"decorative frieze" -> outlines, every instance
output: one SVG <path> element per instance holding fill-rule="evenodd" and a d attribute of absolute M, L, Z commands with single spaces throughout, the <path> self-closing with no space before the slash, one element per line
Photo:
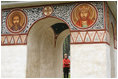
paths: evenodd
<path fill-rule="evenodd" d="M 108 43 L 108 45 L 110 41 L 109 37 L 109 33 L 107 31 L 103 31 L 97 30 L 99 31 L 81 31 L 75 32 L 71 32 L 71 44 L 78 44 L 81 43 L 79 44 L 86 43 Z"/>
<path fill-rule="evenodd" d="M 26 45 L 27 43 L 27 34 L 18 34 L 16 35 L 2 35 L 1 38 L 1 45 Z"/>
<path fill-rule="evenodd" d="M 105 6 L 104 2 L 86 2 L 88 3 L 82 2 L 77 2 L 79 3 L 63 4 L 53 5 L 43 6 L 35 7 L 25 8 L 21 8 L 18 10 L 23 12 L 25 16 L 23 17 L 27 17 L 26 22 L 25 20 L 26 25 L 21 29 L 19 29 L 17 33 L 14 33 L 18 30 L 14 31 L 9 28 L 8 30 L 7 25 L 7 17 L 9 17 L 9 14 L 12 15 L 12 12 L 16 11 L 16 9 L 12 9 L 2 10 L 2 20 L 1 35 L 2 33 L 1 44 L 4 45 L 12 45 L 27 44 L 27 42 L 26 38 L 30 28 L 34 23 L 43 18 L 50 17 L 54 17 L 64 21 L 69 27 L 71 34 L 71 44 L 80 43 L 104 43 L 104 42 L 109 44 L 109 33 L 106 31 L 105 26 Z M 86 20 L 87 21 L 81 21 L 82 17 L 82 15 L 83 17 L 85 12 L 86 13 L 88 14 Z M 91 12 L 89 11 L 90 9 L 91 11 Z M 81 20 L 80 18 L 81 15 Z M 84 13 L 82 13 L 83 11 Z"/>
<path fill-rule="evenodd" d="M 81 11 L 78 12 L 78 9 L 75 8 L 78 7 L 83 11 L 86 9 L 86 7 L 90 8 L 92 10 L 93 9 L 94 10 L 89 13 L 90 15 L 88 22 L 90 21 L 91 23 L 88 23 L 88 26 L 87 27 L 89 27 L 89 28 L 84 28 L 88 30 L 92 30 L 93 28 L 94 30 L 98 30 L 98 29 L 104 29 L 104 13 L 103 12 L 104 10 L 103 9 L 105 8 L 103 7 L 103 2 L 88 2 L 88 3 L 85 3 L 83 2 L 83 3 L 78 2 L 78 3 L 71 3 L 71 4 L 59 4 L 59 5 L 51 5 L 51 6 L 39 6 L 39 7 L 21 8 L 19 10 L 21 10 L 24 13 L 26 14 L 27 20 L 26 22 L 27 22 L 26 27 L 23 28 L 23 30 L 21 28 L 19 34 L 24 34 L 27 33 L 32 24 L 35 23 L 37 20 L 50 16 L 50 17 L 55 17 L 60 19 L 66 22 L 69 26 L 70 27 L 70 30 L 83 30 L 83 29 L 76 27 L 76 25 L 71 22 L 76 22 L 74 21 L 74 18 L 72 19 L 73 16 L 72 16 L 72 14 L 79 14 Z M 7 17 L 9 16 L 9 14 L 12 15 L 12 13 L 11 12 L 17 9 L 7 9 L 7 10 L 2 10 L 2 27 L 1 28 L 2 30 L 1 30 L 1 34 L 15 34 L 10 31 L 10 30 L 8 30 L 8 28 L 6 28 L 7 27 L 7 24 L 6 25 Z M 83 5 L 83 7 L 86 6 L 84 4 L 88 5 L 86 7 L 85 8 L 80 8 L 80 5 Z M 94 16 L 92 16 L 94 14 Z M 89 27 L 90 25 L 91 27 Z M 86 26 L 86 25 L 83 25 Z M 90 19 L 92 19 L 90 20 Z M 79 20 L 79 21 L 81 21 Z M 21 23 L 21 24 L 23 24 Z M 75 9 L 76 9 L 76 10 Z M 83 9 L 83 10 L 82 9 Z M 78 19 L 77 20 L 78 20 Z M 24 22 L 24 21 L 23 21 Z M 19 31 L 19 30 L 18 30 Z"/>

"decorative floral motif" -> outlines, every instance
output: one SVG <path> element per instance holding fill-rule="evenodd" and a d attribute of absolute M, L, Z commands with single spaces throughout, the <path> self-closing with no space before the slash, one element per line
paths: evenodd
<path fill-rule="evenodd" d="M 52 7 L 50 6 L 46 6 L 45 8 L 44 6 L 43 13 L 46 17 L 47 16 L 51 15 L 53 11 Z"/>

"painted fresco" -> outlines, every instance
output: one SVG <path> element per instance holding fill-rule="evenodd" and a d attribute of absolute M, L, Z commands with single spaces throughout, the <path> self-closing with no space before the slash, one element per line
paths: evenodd
<path fill-rule="evenodd" d="M 48 6 L 33 7 L 23 8 L 19 9 L 21 10 L 26 14 L 27 18 L 27 24 L 25 28 L 23 30 L 18 33 L 20 34 L 24 34 L 28 33 L 28 31 L 32 24 L 38 20 L 44 18 L 48 16 L 48 17 L 50 16 L 51 17 L 55 17 L 60 19 L 64 21 L 69 25 L 70 29 L 70 30 L 74 31 L 78 30 L 82 30 L 82 29 L 77 27 L 73 24 L 72 19 L 71 13 L 73 13 L 73 9 L 78 5 L 81 3 L 71 3 L 69 4 L 63 4 L 53 5 L 46 7 Z M 94 12 L 94 16 L 93 16 L 89 18 L 93 20 L 91 21 L 90 19 L 91 23 L 86 27 L 90 27 L 86 30 L 95 30 L 104 29 L 104 21 L 103 6 L 103 2 L 89 2 L 87 3 L 88 5 L 93 11 L 92 12 L 91 10 L 92 14 L 90 12 L 91 16 Z M 2 10 L 2 23 L 1 34 L 11 34 L 13 33 L 6 28 L 7 24 L 6 26 L 6 21 L 7 17 L 12 10 L 16 10 L 14 9 L 8 9 L 6 10 Z M 96 14 L 95 7 L 97 11 L 97 12 Z M 84 2 L 80 4 L 85 4 Z M 95 8 L 93 8 L 94 5 Z M 91 6 L 92 4 L 93 6 Z M 95 21 L 96 19 L 96 23 Z M 97 15 L 99 16 L 96 16 Z"/>
<path fill-rule="evenodd" d="M 95 22 L 97 18 L 97 11 L 96 10 L 92 5 L 88 4 L 84 3 L 86 4 L 80 4 L 74 8 L 73 12 L 72 13 L 72 20 L 75 26 L 82 28 L 87 28 L 93 25 Z"/>
<path fill-rule="evenodd" d="M 71 39 L 70 37 L 71 44 L 77 44 L 100 43 L 105 43 L 109 44 L 109 34 L 106 30 L 107 26 L 106 28 L 107 23 L 104 21 L 106 21 L 104 17 L 106 16 L 104 11 L 108 9 L 104 8 L 104 2 L 90 2 L 84 3 L 86 2 L 82 2 L 80 3 L 60 4 L 56 5 L 50 5 L 46 6 L 34 7 L 22 8 L 17 11 L 17 9 L 10 9 L 2 10 L 2 28 L 1 26 L 2 42 L 1 40 L 2 45 L 7 45 L 27 44 L 27 36 L 28 32 L 31 27 L 36 21 L 41 19 L 44 18 L 49 17 L 53 17 L 59 19 L 63 21 L 69 26 L 69 30 L 71 31 Z M 15 17 L 16 17 L 15 15 L 13 16 L 13 15 L 16 11 L 16 15 L 17 15 L 19 11 L 19 15 L 18 14 L 17 18 L 19 17 L 19 22 L 16 24 L 23 27 L 15 30 L 12 28 L 10 27 L 13 27 L 13 20 L 6 19 L 11 17 L 9 16 Z M 19 16 L 20 15 L 22 16 L 22 23 L 21 22 L 20 24 L 21 20 Z M 26 27 L 22 24 L 24 24 L 26 23 Z M 25 16 L 23 18 L 23 15 L 27 15 Z M 10 23 L 11 21 L 11 25 Z M 17 36 L 16 34 L 17 32 Z"/>
<path fill-rule="evenodd" d="M 25 27 L 26 23 L 26 18 L 25 14 L 21 11 L 20 10 L 17 10 L 13 11 L 8 15 L 7 20 L 7 28 L 12 32 L 19 32 L 20 31 Z"/>

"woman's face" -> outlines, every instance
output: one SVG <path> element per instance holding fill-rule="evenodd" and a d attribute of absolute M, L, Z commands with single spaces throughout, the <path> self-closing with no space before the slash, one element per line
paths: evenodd
<path fill-rule="evenodd" d="M 64 58 L 67 58 L 67 55 L 65 55 Z"/>

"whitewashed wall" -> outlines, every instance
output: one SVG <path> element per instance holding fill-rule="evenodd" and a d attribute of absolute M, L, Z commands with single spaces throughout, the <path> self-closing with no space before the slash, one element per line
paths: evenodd
<path fill-rule="evenodd" d="M 102 77 L 100 78 L 110 77 L 110 47 L 106 44 L 74 44 L 72 45 L 71 46 L 71 77 L 73 78 L 77 77 L 76 78 L 86 77 L 84 78 L 89 78 L 89 77 L 93 78 L 97 78 Z"/>
<path fill-rule="evenodd" d="M 3 79 L 4 77 L 7 78 L 22 78 L 26 77 L 26 58 L 27 54 L 26 56 L 27 52 L 27 46 L 25 45 L 19 45 L 21 46 L 17 45 L 13 45 L 15 46 L 1 46 L 1 58 L 2 56 L 1 61 L 1 73 L 2 71 L 1 76 Z"/>
<path fill-rule="evenodd" d="M 115 65 L 115 78 L 117 78 L 117 49 L 114 49 L 114 53 L 113 51 L 114 55 Z"/>

